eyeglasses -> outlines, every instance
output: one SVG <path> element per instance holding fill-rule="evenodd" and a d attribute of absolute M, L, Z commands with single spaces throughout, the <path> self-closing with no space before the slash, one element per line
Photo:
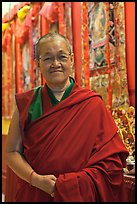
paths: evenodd
<path fill-rule="evenodd" d="M 61 63 L 66 62 L 67 62 L 69 58 L 70 54 L 69 55 L 67 54 L 61 54 L 59 55 L 55 57 L 56 56 L 52 56 L 50 55 L 51 56 L 47 55 L 49 56 L 39 57 L 39 59 L 40 59 L 46 63 L 49 64 L 53 63 L 55 60 L 55 59 L 59 62 L 63 62 Z"/>

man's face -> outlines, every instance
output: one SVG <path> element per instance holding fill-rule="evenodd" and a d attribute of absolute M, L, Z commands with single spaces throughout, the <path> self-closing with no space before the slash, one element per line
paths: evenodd
<path fill-rule="evenodd" d="M 47 84 L 51 85 L 52 87 L 54 86 L 58 86 L 59 84 L 63 84 L 67 81 L 69 76 L 70 76 L 72 69 L 71 71 L 74 61 L 73 53 L 70 54 L 65 40 L 57 37 L 58 38 L 50 39 L 42 39 L 39 46 L 40 48 L 39 64 L 39 68 L 41 72 L 46 80 Z"/>

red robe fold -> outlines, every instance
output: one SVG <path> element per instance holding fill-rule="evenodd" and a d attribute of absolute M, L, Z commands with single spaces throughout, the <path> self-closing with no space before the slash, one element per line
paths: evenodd
<path fill-rule="evenodd" d="M 42 89 L 42 99 L 43 115 L 38 118 L 29 124 L 27 121 L 29 105 L 31 104 L 34 96 L 33 90 L 15 96 L 20 114 L 20 125 L 24 149 L 24 155 L 27 161 L 38 174 L 54 174 L 57 178 L 55 189 L 55 194 L 54 198 L 43 191 L 32 186 L 19 178 L 19 187 L 16 196 L 16 201 L 19 202 L 75 202 L 107 202 L 122 201 L 122 196 L 121 192 L 123 181 L 123 168 L 126 164 L 126 160 L 128 153 L 117 132 L 117 128 L 111 115 L 107 110 L 101 97 L 92 91 L 84 88 L 81 88 L 75 83 L 69 97 L 52 108 L 45 85 Z"/>

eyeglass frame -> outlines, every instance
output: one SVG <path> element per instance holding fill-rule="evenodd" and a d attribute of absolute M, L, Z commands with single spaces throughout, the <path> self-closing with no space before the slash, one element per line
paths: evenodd
<path fill-rule="evenodd" d="M 46 55 L 44 60 L 40 55 L 39 59 L 40 59 L 46 63 L 48 64 L 52 64 L 55 60 L 55 58 L 58 62 L 63 63 L 64 63 L 68 61 L 69 57 L 71 54 L 72 53 L 67 54 L 65 53 L 61 53 L 60 56 L 52 56 L 47 56 L 47 61 L 46 59 Z M 61 54 L 63 58 L 63 56 L 67 58 L 65 59 L 59 59 L 59 57 L 61 57 Z M 48 59 L 49 58 L 51 59 Z M 48 62 L 48 60 L 49 60 L 49 61 Z"/>

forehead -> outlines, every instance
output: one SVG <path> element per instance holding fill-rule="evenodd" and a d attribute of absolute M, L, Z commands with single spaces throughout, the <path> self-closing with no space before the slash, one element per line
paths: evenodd
<path fill-rule="evenodd" d="M 40 42 L 39 46 L 40 50 L 46 49 L 45 48 L 49 50 L 50 49 L 55 49 L 59 48 L 63 49 L 68 50 L 68 45 L 65 39 L 64 39 L 60 37 L 51 37 L 47 38 L 43 38 Z"/>

